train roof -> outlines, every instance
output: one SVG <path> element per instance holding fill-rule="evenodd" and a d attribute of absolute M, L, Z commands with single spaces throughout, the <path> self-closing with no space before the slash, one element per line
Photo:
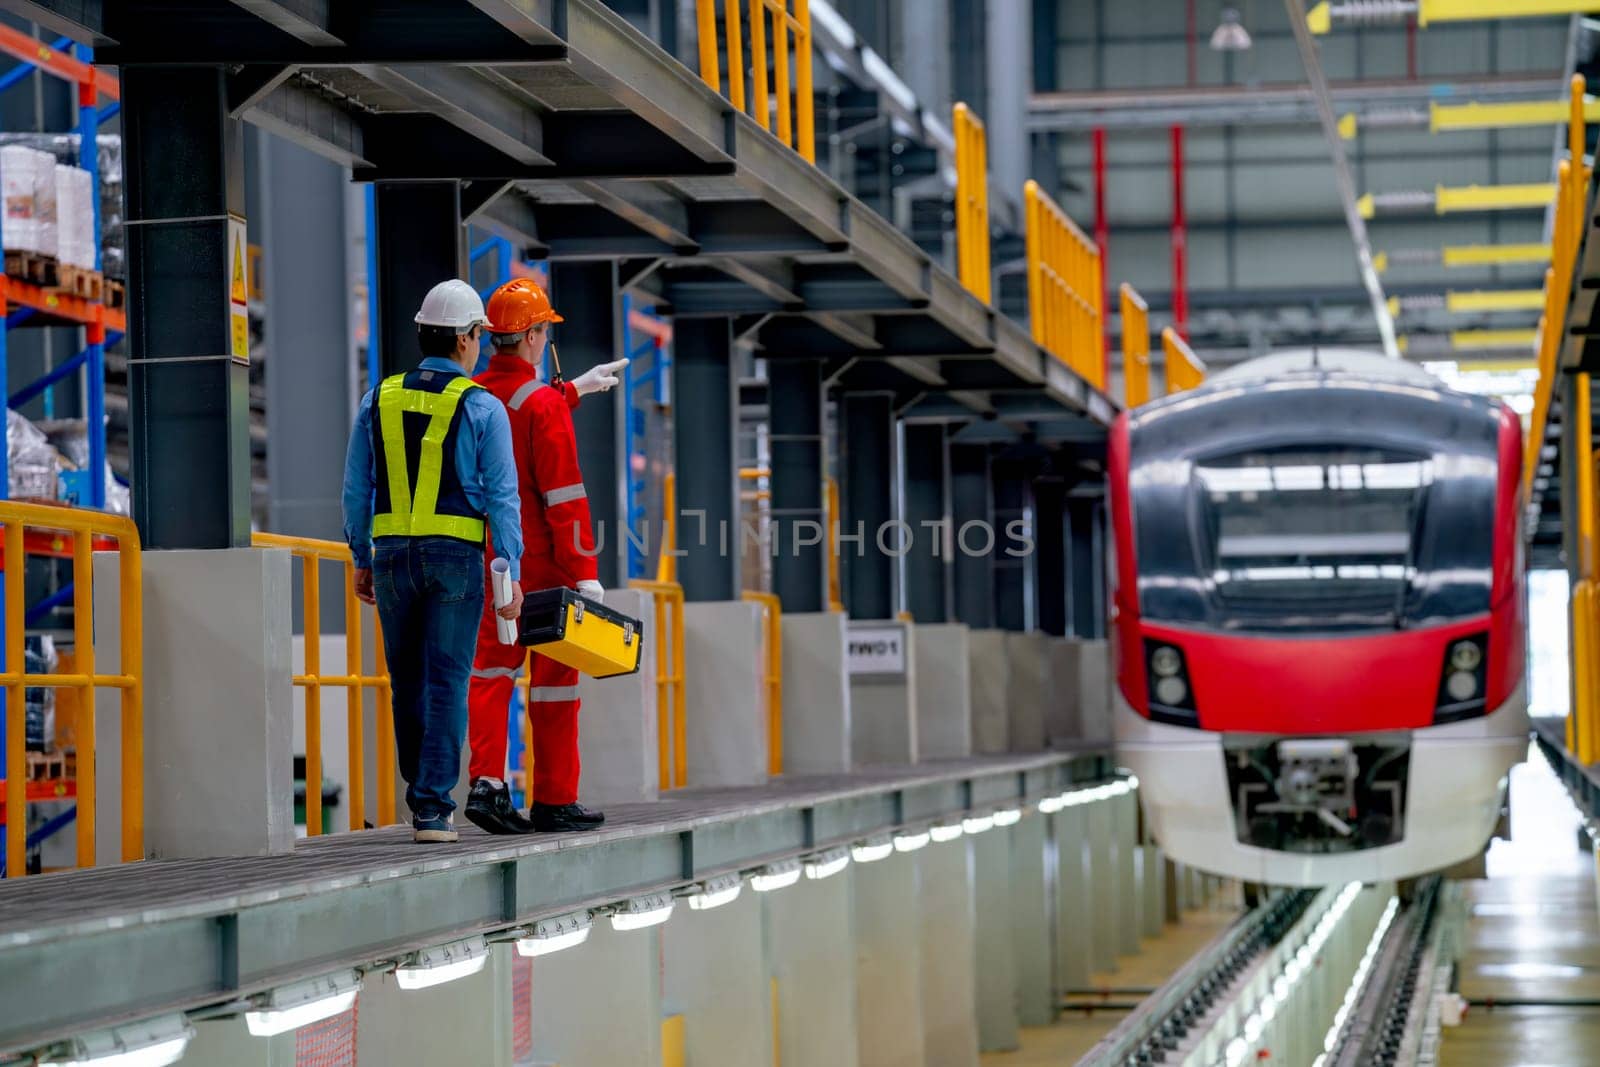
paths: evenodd
<path fill-rule="evenodd" d="M 1316 375 L 1339 375 L 1368 380 L 1390 381 L 1435 389 L 1445 389 L 1444 383 L 1418 365 L 1402 359 L 1392 359 L 1378 353 L 1356 349 L 1320 347 L 1286 350 L 1255 358 L 1222 371 L 1208 378 L 1206 385 L 1240 385 L 1250 381 Z"/>

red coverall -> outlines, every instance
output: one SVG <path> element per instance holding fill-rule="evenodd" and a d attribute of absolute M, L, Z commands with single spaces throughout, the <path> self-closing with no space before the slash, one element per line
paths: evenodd
<path fill-rule="evenodd" d="M 579 397 L 570 383 L 558 390 L 538 380 L 534 367 L 517 357 L 495 354 L 485 372 L 474 379 L 504 403 L 510 418 L 521 500 L 524 553 L 521 563 L 521 585 L 527 593 L 560 586 L 570 587 L 597 577 L 589 508 L 578 463 L 571 411 Z M 579 770 L 577 670 L 533 654 L 529 705 L 535 773 L 532 802 L 562 806 L 577 801 Z M 486 597 L 469 691 L 470 778 L 506 776 L 509 702 L 527 650 L 519 645 L 502 645 L 498 640 L 492 590 Z M 491 543 L 486 549 L 491 560 L 495 552 Z"/>

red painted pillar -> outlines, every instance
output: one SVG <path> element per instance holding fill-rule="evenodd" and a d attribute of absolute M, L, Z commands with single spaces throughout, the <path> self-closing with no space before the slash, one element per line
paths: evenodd
<path fill-rule="evenodd" d="M 1171 226 L 1172 282 L 1172 306 L 1175 328 L 1181 337 L 1188 341 L 1187 243 L 1184 201 L 1184 167 L 1183 156 L 1184 126 L 1174 125 L 1171 130 L 1173 212 Z"/>
<path fill-rule="evenodd" d="M 1095 127 L 1092 132 L 1094 216 L 1094 239 L 1100 258 L 1102 290 L 1100 327 L 1102 336 L 1103 362 L 1102 380 L 1109 390 L 1110 374 L 1110 338 L 1108 326 L 1112 303 L 1110 297 L 1111 288 L 1108 251 L 1109 229 L 1106 207 L 1106 132 L 1104 127 Z"/>

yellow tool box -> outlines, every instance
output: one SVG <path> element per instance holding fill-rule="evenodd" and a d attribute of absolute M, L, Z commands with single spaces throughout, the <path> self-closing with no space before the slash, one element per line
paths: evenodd
<path fill-rule="evenodd" d="M 643 630 L 642 622 L 580 595 L 568 588 L 561 587 L 531 592 L 525 596 L 520 621 L 519 642 L 539 654 L 596 678 L 602 678 L 634 673 L 639 669 Z"/>

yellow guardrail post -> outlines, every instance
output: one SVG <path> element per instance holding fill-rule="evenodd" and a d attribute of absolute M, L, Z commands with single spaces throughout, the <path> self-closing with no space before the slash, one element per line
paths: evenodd
<path fill-rule="evenodd" d="M 656 648 L 656 671 L 659 787 L 662 791 L 687 785 L 685 664 L 684 649 L 684 597 L 681 585 L 671 581 L 632 580 L 628 587 L 653 593 Z"/>
<path fill-rule="evenodd" d="M 665 584 L 674 583 L 676 579 L 676 507 L 675 472 L 667 472 L 663 477 L 662 489 L 663 503 L 663 528 L 655 582 Z"/>
<path fill-rule="evenodd" d="M 321 698 L 324 687 L 338 687 L 346 690 L 347 783 L 349 828 L 358 831 L 365 827 L 365 693 L 371 689 L 375 695 L 378 810 L 377 826 L 395 822 L 394 773 L 395 759 L 390 681 L 382 640 L 381 623 L 374 612 L 375 649 L 373 674 L 364 674 L 361 605 L 354 592 L 354 562 L 348 547 L 341 542 L 257 532 L 252 539 L 256 548 L 286 548 L 302 567 L 302 629 L 305 647 L 303 672 L 293 677 L 293 684 L 304 690 L 306 718 L 306 824 L 308 837 L 324 833 L 321 786 L 323 768 Z M 339 676 L 322 674 L 321 649 L 320 565 L 331 561 L 343 567 L 346 654 L 345 674 Z"/>
<path fill-rule="evenodd" d="M 825 494 L 826 513 L 824 517 L 827 531 L 827 583 L 830 612 L 842 613 L 846 610 L 842 600 L 842 591 L 838 539 L 841 510 L 838 480 L 831 476 L 826 479 Z"/>
<path fill-rule="evenodd" d="M 964 287 L 986 303 L 991 303 L 991 256 L 988 214 L 988 187 L 986 126 L 965 103 L 955 103 L 953 110 L 953 121 L 957 178 L 956 187 L 956 219 L 958 276 Z"/>
<path fill-rule="evenodd" d="M 1104 388 L 1103 297 L 1098 248 L 1032 179 L 1024 187 L 1025 244 L 1027 268 L 1030 324 L 1034 341 L 1098 388 Z"/>
<path fill-rule="evenodd" d="M 811 21 L 808 0 L 748 0 L 751 90 L 747 108 L 744 78 L 744 52 L 743 31 L 745 0 L 724 0 L 722 25 L 727 49 L 728 99 L 735 109 L 749 113 L 762 128 L 770 131 L 809 162 L 815 164 L 815 143 Z M 703 82 L 721 92 L 721 66 L 715 0 L 696 0 L 699 64 Z M 772 23 L 770 53 L 768 47 L 768 17 Z M 776 96 L 776 122 L 771 113 Z M 791 79 L 790 48 L 794 53 Z M 772 92 L 768 91 L 769 67 Z"/>
<path fill-rule="evenodd" d="M 747 590 L 742 595 L 744 600 L 762 605 L 764 658 L 763 681 L 767 701 L 768 755 L 768 774 L 775 776 L 783 774 L 783 756 L 782 735 L 783 723 L 782 706 L 781 601 L 775 594 Z"/>
<path fill-rule="evenodd" d="M 79 712 L 74 731 L 76 747 L 76 862 L 79 867 L 95 866 L 98 823 L 95 694 L 100 687 L 121 690 L 121 856 L 124 863 L 142 859 L 144 823 L 142 581 L 142 552 L 136 526 L 127 518 L 87 509 L 0 501 L 0 524 L 4 524 L 6 668 L 0 675 L 7 701 L 5 780 L 6 820 L 5 855 L 8 878 L 26 874 L 27 774 L 25 694 L 27 688 L 71 688 L 79 693 Z M 75 666 L 72 674 L 25 672 L 25 531 L 29 528 L 70 533 L 72 542 Z M 94 644 L 93 553 L 95 536 L 115 539 L 120 557 L 120 667 L 117 675 L 97 671 Z"/>
<path fill-rule="evenodd" d="M 1148 402 L 1150 398 L 1150 343 L 1147 304 L 1132 286 L 1124 282 L 1119 288 L 1121 323 L 1125 406 L 1131 409 Z"/>
<path fill-rule="evenodd" d="M 1162 332 L 1161 337 L 1166 364 L 1166 382 L 1168 395 L 1198 387 L 1205 379 L 1205 365 L 1173 328 L 1167 327 Z"/>

